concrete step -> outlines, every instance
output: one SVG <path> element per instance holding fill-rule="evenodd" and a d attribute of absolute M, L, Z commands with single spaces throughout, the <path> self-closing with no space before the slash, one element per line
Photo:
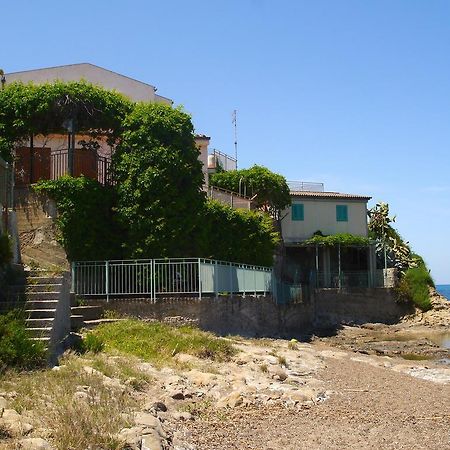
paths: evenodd
<path fill-rule="evenodd" d="M 77 331 L 84 327 L 85 323 L 84 322 L 84 317 L 81 315 L 76 315 L 72 314 L 70 319 L 71 321 L 71 330 L 73 331 Z"/>
<path fill-rule="evenodd" d="M 42 275 L 36 275 L 28 276 L 27 279 L 27 283 L 30 287 L 30 285 L 35 285 L 52 284 L 61 285 L 62 283 L 63 277 L 61 276 L 44 275 L 46 274 Z"/>
<path fill-rule="evenodd" d="M 31 337 L 31 340 L 35 341 L 39 341 L 44 343 L 47 348 L 49 347 L 51 338 L 49 337 Z"/>
<path fill-rule="evenodd" d="M 108 323 L 112 323 L 124 320 L 127 320 L 125 319 L 98 319 L 96 320 L 92 320 L 84 321 L 84 327 L 88 329 L 90 329 L 94 328 L 99 325 Z"/>
<path fill-rule="evenodd" d="M 99 306 L 77 306 L 71 308 L 71 311 L 73 315 L 79 315 L 83 316 L 84 320 L 96 320 L 101 318 L 103 313 L 103 307 Z"/>
<path fill-rule="evenodd" d="M 49 337 L 51 336 L 52 328 L 50 327 L 27 327 L 28 332 L 29 332 L 32 337 Z"/>
<path fill-rule="evenodd" d="M 58 300 L 60 296 L 60 292 L 52 291 L 48 291 L 50 292 L 27 292 L 25 293 L 26 299 L 29 301 L 42 300 Z"/>
<path fill-rule="evenodd" d="M 45 319 L 54 318 L 56 311 L 56 309 L 26 309 L 24 312 L 29 319 Z"/>
<path fill-rule="evenodd" d="M 32 284 L 13 285 L 9 287 L 10 292 L 14 293 L 16 292 L 20 293 L 27 292 L 47 292 L 51 291 L 55 292 L 55 291 L 59 292 L 62 287 L 62 283 L 44 283 L 40 284 L 36 283 L 30 283 Z"/>
<path fill-rule="evenodd" d="M 52 328 L 53 326 L 54 318 L 27 318 L 26 321 L 27 328 L 45 328 L 49 327 Z"/>
<path fill-rule="evenodd" d="M 58 302 L 58 300 L 33 300 L 31 301 L 27 301 L 25 304 L 26 309 L 32 310 L 35 309 L 56 309 Z"/>

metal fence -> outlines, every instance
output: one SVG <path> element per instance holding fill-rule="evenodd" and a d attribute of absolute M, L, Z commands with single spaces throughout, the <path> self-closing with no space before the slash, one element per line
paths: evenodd
<path fill-rule="evenodd" d="M 290 190 L 290 191 L 301 192 L 305 191 L 312 192 L 324 192 L 324 183 L 314 182 L 292 181 L 287 181 L 288 186 Z"/>
<path fill-rule="evenodd" d="M 223 170 L 227 171 L 236 170 L 237 168 L 237 160 L 234 158 L 226 154 L 215 149 L 214 148 L 212 155 L 213 155 L 214 163 L 214 167 L 220 166 Z"/>
<path fill-rule="evenodd" d="M 145 297 L 154 300 L 158 297 L 169 296 L 213 296 L 238 294 L 249 295 L 265 294 L 271 291 L 272 285 L 272 269 L 265 267 L 255 266 L 198 258 L 186 259 L 157 259 L 135 260 L 97 261 L 76 262 L 72 263 L 72 291 L 79 296 L 120 297 L 128 296 Z"/>
<path fill-rule="evenodd" d="M 379 287 L 384 287 L 383 279 L 371 275 L 369 271 L 342 271 L 340 272 L 318 272 L 315 276 L 315 286 L 318 288 L 339 288 L 356 287 L 360 288 Z"/>
<path fill-rule="evenodd" d="M 84 175 L 91 178 L 96 179 L 103 185 L 110 183 L 110 174 L 111 158 L 97 154 L 87 153 L 89 152 L 76 149 L 74 153 L 74 176 Z M 51 179 L 55 180 L 69 173 L 68 149 L 62 149 L 64 150 L 53 151 L 50 156 L 50 169 Z"/>
<path fill-rule="evenodd" d="M 213 186 L 209 186 L 207 190 L 207 194 L 209 198 L 213 199 L 232 207 L 238 209 L 245 209 L 250 210 L 252 203 L 250 199 L 227 190 Z"/>

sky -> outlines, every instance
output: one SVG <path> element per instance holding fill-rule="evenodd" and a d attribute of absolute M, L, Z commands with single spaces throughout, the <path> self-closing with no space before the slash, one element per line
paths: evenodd
<path fill-rule="evenodd" d="M 197 132 L 211 136 L 211 147 L 234 155 L 232 112 L 237 109 L 238 154 L 239 166 L 263 165 L 291 180 L 323 182 L 328 190 L 373 196 L 369 207 L 380 201 L 388 202 L 392 214 L 397 216 L 396 226 L 400 233 L 427 262 L 438 285 L 450 282 L 450 0 L 166 0 L 162 1 L 140 0 L 79 0 L 75 2 L 15 0 L 2 6 L 0 14 L 0 67 L 9 72 L 74 63 L 89 62 L 154 85 L 159 94 L 170 98 L 191 114 Z"/>

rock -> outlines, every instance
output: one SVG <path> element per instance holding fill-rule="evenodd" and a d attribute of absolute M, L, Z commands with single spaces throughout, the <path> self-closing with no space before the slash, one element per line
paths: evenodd
<path fill-rule="evenodd" d="M 8 404 L 6 399 L 4 397 L 0 397 L 0 412 L 5 409 L 6 409 Z M 0 414 L 0 418 L 2 416 L 1 412 Z"/>
<path fill-rule="evenodd" d="M 164 402 L 158 401 L 153 403 L 148 404 L 144 407 L 144 411 L 149 412 L 155 411 L 156 412 L 165 412 L 167 411 L 167 407 Z"/>
<path fill-rule="evenodd" d="M 88 401 L 88 397 L 89 397 L 88 393 L 84 391 L 78 391 L 74 393 L 72 398 L 73 398 L 74 401 Z"/>
<path fill-rule="evenodd" d="M 24 438 L 26 439 L 21 439 L 19 442 L 19 448 L 26 450 L 53 450 L 53 448 L 48 441 L 45 440 L 41 438 Z"/>
<path fill-rule="evenodd" d="M 287 373 L 282 369 L 280 367 L 274 366 L 276 367 L 271 368 L 270 372 L 271 372 L 273 378 L 277 380 L 282 382 L 286 380 L 288 377 Z"/>
<path fill-rule="evenodd" d="M 192 414 L 186 411 L 181 411 L 183 412 L 174 412 L 172 415 L 173 419 L 178 420 L 185 421 L 189 420 L 193 420 L 193 418 Z"/>
<path fill-rule="evenodd" d="M 129 428 L 122 429 L 118 435 L 118 439 L 125 445 L 139 449 L 141 443 L 143 427 L 133 427 Z"/>
<path fill-rule="evenodd" d="M 305 402 L 314 400 L 316 397 L 315 393 L 312 390 L 305 388 L 304 389 L 291 391 L 285 394 L 285 398 L 289 399 L 297 403 L 303 403 Z"/>
<path fill-rule="evenodd" d="M 160 427 L 160 423 L 158 419 L 159 418 L 157 418 L 151 414 L 146 412 L 139 412 L 135 414 L 135 418 L 134 418 L 136 425 L 141 425 L 150 428 L 155 429 Z"/>
<path fill-rule="evenodd" d="M 11 435 L 16 436 L 23 436 L 29 434 L 33 430 L 33 426 L 30 424 L 24 421 L 22 417 L 14 411 L 17 416 L 13 415 L 9 415 L 7 418 L 3 417 L 0 420 L 0 428 L 6 429 Z M 7 411 L 12 411 L 10 410 L 5 410 L 4 413 Z"/>
<path fill-rule="evenodd" d="M 172 399 L 177 400 L 183 400 L 185 397 L 183 393 L 184 392 L 178 391 L 174 391 L 169 394 Z"/>
<path fill-rule="evenodd" d="M 217 407 L 220 408 L 227 408 L 225 407 L 233 408 L 237 407 L 243 404 L 243 398 L 242 396 L 239 392 L 235 391 L 230 394 L 220 399 L 217 403 Z"/>
<path fill-rule="evenodd" d="M 161 450 L 163 449 L 160 436 L 155 431 L 151 433 L 151 434 L 143 436 L 142 440 L 141 449 L 142 450 Z"/>

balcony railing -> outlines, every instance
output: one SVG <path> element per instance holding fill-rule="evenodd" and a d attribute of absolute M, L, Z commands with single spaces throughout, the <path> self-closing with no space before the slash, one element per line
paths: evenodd
<path fill-rule="evenodd" d="M 287 181 L 288 186 L 291 192 L 300 192 L 298 191 L 307 192 L 324 192 L 324 183 L 313 182 L 293 181 Z"/>

